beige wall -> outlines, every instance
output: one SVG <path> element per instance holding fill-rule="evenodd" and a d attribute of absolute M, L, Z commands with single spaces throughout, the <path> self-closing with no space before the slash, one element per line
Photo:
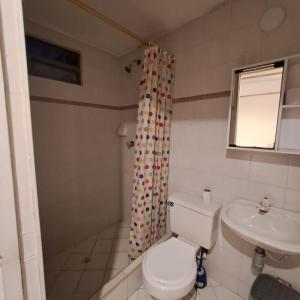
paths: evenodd
<path fill-rule="evenodd" d="M 120 111 L 108 109 L 31 101 L 34 144 L 42 234 L 43 246 L 45 256 L 50 256 L 72 246 L 78 241 L 94 234 L 106 226 L 119 221 L 121 208 L 120 197 L 120 140 L 116 133 L 120 123 Z M 33 23 L 26 21 L 26 32 L 45 40 L 80 52 L 82 56 L 82 63 L 83 85 L 79 86 L 32 76 L 29 77 L 30 89 L 30 95 L 35 97 L 54 98 L 115 106 L 119 105 L 120 81 L 120 66 L 118 60 L 109 55 Z"/>
<path fill-rule="evenodd" d="M 170 192 L 181 191 L 201 195 L 202 188 L 209 187 L 213 190 L 213 199 L 224 204 L 237 198 L 242 197 L 258 202 L 266 195 L 270 197 L 274 206 L 282 207 L 300 212 L 300 157 L 257 153 L 225 151 L 229 98 L 220 98 L 179 104 L 175 104 L 171 135 Z M 160 41 L 160 45 L 174 53 L 177 59 L 175 90 L 175 97 L 183 97 L 226 90 L 230 90 L 231 68 L 300 52 L 300 22 L 299 18 L 300 2 L 279 0 L 237 0 L 220 7 L 215 11 L 184 26 Z M 254 278 L 250 270 L 253 247 L 222 226 L 217 244 L 208 257 L 206 264 L 209 276 L 212 276 L 226 287 L 246 298 Z M 286 279 L 299 289 L 300 265 L 300 256 L 294 256 L 281 263 L 274 263 L 267 259 L 266 272 Z M 287 19 L 279 29 L 269 33 L 262 33 L 257 25 L 266 7 L 275 5 L 285 6 L 287 10 Z M 122 95 L 127 95 L 121 100 L 129 104 L 136 103 L 138 86 L 134 76 L 122 78 Z M 130 114 L 122 112 L 123 118 L 130 122 Z M 137 54 L 133 53 L 123 59 L 122 63 Z M 134 121 L 134 112 L 131 116 L 132 125 Z M 122 200 L 127 199 L 125 193 Z"/>
<path fill-rule="evenodd" d="M 120 65 L 118 60 L 111 55 L 98 50 L 59 33 L 25 19 L 25 25 L 26 33 L 43 40 L 48 41 L 71 50 L 81 53 L 82 71 L 82 85 L 72 85 L 68 83 L 45 79 L 40 77 L 30 76 L 30 95 L 48 97 L 68 100 L 110 105 L 117 106 L 120 104 Z"/>

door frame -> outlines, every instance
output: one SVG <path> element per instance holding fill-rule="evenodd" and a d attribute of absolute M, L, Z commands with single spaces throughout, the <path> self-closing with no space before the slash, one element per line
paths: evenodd
<path fill-rule="evenodd" d="M 1 56 L 1 48 L 0 51 L 0 131 L 1 135 L 0 144 L 0 300 L 12 299 L 21 300 L 23 299 L 23 292 L 20 261 L 18 236 L 16 212 L 13 180 L 8 128 L 5 91 L 4 85 L 2 61 Z"/>
<path fill-rule="evenodd" d="M 24 24 L 22 6 L 22 0 L 0 0 L 0 42 L 3 72 L 5 88 L 5 96 L 8 130 L 12 168 L 13 183 L 20 253 L 22 279 L 24 299 L 33 300 L 46 300 L 45 288 L 40 226 L 35 169 L 33 145 L 29 94 L 25 45 Z"/>

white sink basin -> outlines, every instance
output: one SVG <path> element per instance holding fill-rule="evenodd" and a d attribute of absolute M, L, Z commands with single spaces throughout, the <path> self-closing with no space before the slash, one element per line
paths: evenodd
<path fill-rule="evenodd" d="M 300 254 L 300 214 L 272 207 L 268 213 L 264 214 L 259 214 L 257 207 L 258 203 L 242 199 L 233 202 L 223 208 L 221 214 L 223 222 L 240 236 L 249 242 L 270 251 L 287 254 Z"/>

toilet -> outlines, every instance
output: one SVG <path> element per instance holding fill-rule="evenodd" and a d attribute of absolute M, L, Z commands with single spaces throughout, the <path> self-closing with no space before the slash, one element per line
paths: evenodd
<path fill-rule="evenodd" d="M 216 241 L 217 233 L 218 217 L 220 209 L 220 204 L 212 201 L 207 203 L 202 200 L 198 197 L 182 193 L 176 193 L 169 196 L 170 214 L 170 230 L 178 237 L 173 237 L 149 249 L 144 255 L 142 269 L 144 286 L 148 293 L 155 298 L 161 300 L 175 300 L 180 299 L 189 293 L 192 289 L 195 283 L 197 270 L 196 259 L 196 253 L 200 246 L 210 250 Z"/>

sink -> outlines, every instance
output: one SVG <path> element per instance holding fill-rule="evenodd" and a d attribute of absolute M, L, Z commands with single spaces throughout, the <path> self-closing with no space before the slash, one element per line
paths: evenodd
<path fill-rule="evenodd" d="M 271 207 L 270 211 L 264 214 L 260 214 L 257 209 L 258 203 L 242 199 L 239 199 L 229 204 L 222 209 L 221 218 L 224 223 L 241 237 L 251 243 L 270 251 L 279 253 L 295 255 L 300 253 L 300 214 L 277 208 Z"/>

